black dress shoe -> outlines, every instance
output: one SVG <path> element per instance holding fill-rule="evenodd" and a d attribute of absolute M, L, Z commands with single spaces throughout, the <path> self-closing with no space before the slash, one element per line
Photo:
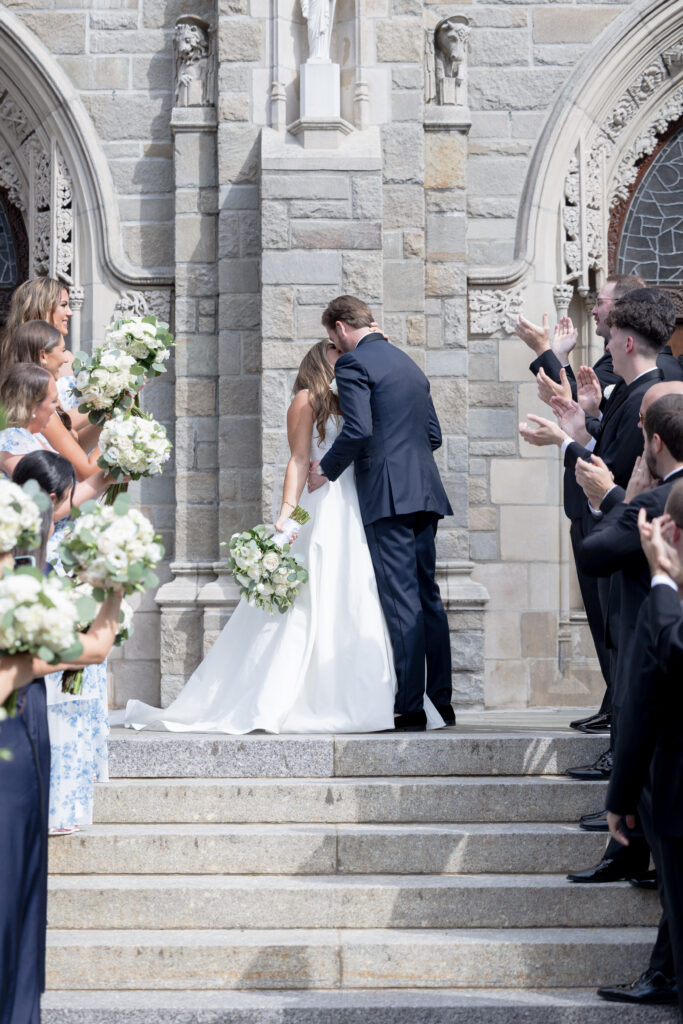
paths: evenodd
<path fill-rule="evenodd" d="M 591 832 L 608 832 L 607 815 L 606 809 L 602 811 L 584 815 L 579 820 L 579 827 L 583 830 Z"/>
<path fill-rule="evenodd" d="M 443 719 L 447 726 L 456 726 L 456 717 L 452 705 L 448 704 L 446 705 L 435 705 L 436 709 Z"/>
<path fill-rule="evenodd" d="M 636 878 L 628 878 L 629 883 L 634 887 L 647 890 L 654 891 L 658 890 L 658 882 L 656 869 L 646 872 L 642 877 Z"/>
<path fill-rule="evenodd" d="M 651 1004 L 676 1004 L 678 1000 L 678 992 L 675 979 L 667 977 L 659 971 L 652 969 L 648 969 L 641 976 L 631 983 L 609 987 L 599 988 L 596 993 L 607 1001 L 631 1003 L 644 1005 Z"/>
<path fill-rule="evenodd" d="M 611 725 L 611 714 L 606 713 L 596 715 L 586 723 L 576 726 L 579 731 L 590 734 L 609 733 Z"/>
<path fill-rule="evenodd" d="M 609 779 L 613 765 L 612 749 L 608 749 L 599 756 L 594 763 L 590 765 L 566 769 L 565 774 L 570 777 L 582 781 L 597 781 Z"/>
<path fill-rule="evenodd" d="M 423 710 L 396 716 L 394 720 L 394 731 L 411 732 L 416 732 L 425 731 L 427 721 L 426 714 Z"/>
<path fill-rule="evenodd" d="M 604 857 L 598 865 L 584 871 L 570 873 L 566 876 L 569 881 L 579 883 L 606 883 L 623 880 L 639 874 L 633 867 L 628 858 L 622 855 L 612 858 Z"/>
<path fill-rule="evenodd" d="M 576 730 L 580 729 L 583 726 L 591 722 L 600 715 L 600 712 L 596 712 L 587 717 L 575 720 L 569 723 L 569 727 Z"/>

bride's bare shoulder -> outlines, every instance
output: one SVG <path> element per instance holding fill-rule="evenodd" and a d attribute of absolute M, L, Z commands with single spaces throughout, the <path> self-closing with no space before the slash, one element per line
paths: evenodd
<path fill-rule="evenodd" d="M 311 403 L 308 389 L 302 389 L 294 395 L 288 410 L 288 418 L 292 415 L 296 417 L 307 416 L 313 419 L 314 412 Z"/>

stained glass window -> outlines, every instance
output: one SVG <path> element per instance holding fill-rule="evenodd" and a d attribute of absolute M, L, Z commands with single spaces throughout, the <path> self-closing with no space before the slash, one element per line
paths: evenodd
<path fill-rule="evenodd" d="M 650 283 L 683 282 L 683 131 L 680 131 L 665 145 L 645 174 L 635 193 L 624 223 L 619 251 L 619 269 L 622 273 L 639 275 Z"/>
<path fill-rule="evenodd" d="M 18 283 L 17 259 L 12 232 L 3 204 L 0 202 L 0 288 L 14 288 Z"/>

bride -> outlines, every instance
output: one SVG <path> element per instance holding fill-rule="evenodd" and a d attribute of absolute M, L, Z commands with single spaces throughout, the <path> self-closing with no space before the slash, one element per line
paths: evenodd
<path fill-rule="evenodd" d="M 396 680 L 389 637 L 383 615 L 361 518 L 352 465 L 335 481 L 311 494 L 303 492 L 311 461 L 318 461 L 333 443 L 342 425 L 337 395 L 330 391 L 338 350 L 326 341 L 317 343 L 303 358 L 293 389 L 294 396 L 287 414 L 287 432 L 291 454 L 285 475 L 281 508 L 275 529 L 282 532 L 289 516 L 300 502 L 312 518 L 300 528 L 296 545 L 310 576 L 288 612 L 271 616 L 242 599 L 211 649 L 174 702 L 166 709 L 156 709 L 137 700 L 128 701 L 124 725 L 137 729 L 243 734 L 257 729 L 273 733 L 335 733 L 368 732 L 393 729 Z M 443 719 L 424 695 L 429 728 L 444 727 Z"/>

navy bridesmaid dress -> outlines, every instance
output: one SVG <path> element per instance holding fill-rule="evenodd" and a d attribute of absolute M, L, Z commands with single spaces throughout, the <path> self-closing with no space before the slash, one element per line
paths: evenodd
<path fill-rule="evenodd" d="M 47 723 L 45 685 L 41 677 L 19 691 L 17 715 L 0 723 L 0 748 L 10 750 L 11 759 L 0 763 L 0 1024 L 40 1024 L 40 996 L 45 986 L 45 935 L 47 919 L 47 827 L 50 750 Z"/>

